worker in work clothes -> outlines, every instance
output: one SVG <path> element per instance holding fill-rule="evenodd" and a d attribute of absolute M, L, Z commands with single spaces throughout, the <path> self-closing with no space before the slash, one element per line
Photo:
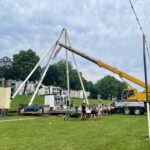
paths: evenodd
<path fill-rule="evenodd" d="M 1 115 L 3 118 L 6 114 L 6 112 L 5 108 L 2 108 L 1 111 Z"/>
<path fill-rule="evenodd" d="M 91 118 L 95 118 L 96 120 L 97 116 L 97 108 L 96 104 L 93 104 L 91 114 Z"/>
<path fill-rule="evenodd" d="M 102 108 L 102 104 L 100 102 L 97 106 L 98 109 L 97 114 L 97 118 L 101 118 L 100 119 L 102 118 L 102 110 L 103 112 Z"/>
<path fill-rule="evenodd" d="M 82 107 L 82 109 L 81 120 L 86 120 L 86 102 L 84 100 L 81 107 Z"/>

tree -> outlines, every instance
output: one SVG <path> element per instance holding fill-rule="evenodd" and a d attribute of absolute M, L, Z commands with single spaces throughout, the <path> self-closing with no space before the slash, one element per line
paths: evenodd
<path fill-rule="evenodd" d="M 37 56 L 35 52 L 30 49 L 26 51 L 20 51 L 19 54 L 15 54 L 13 57 L 12 70 L 12 78 L 16 80 L 25 80 L 25 79 L 32 70 L 36 64 L 39 60 L 39 56 Z M 39 79 L 40 75 L 41 68 L 39 66 L 34 73 L 29 79 L 31 81 L 35 81 Z M 25 94 L 26 89 L 27 85 L 27 81 L 24 88 L 24 90 L 23 94 Z"/>
<path fill-rule="evenodd" d="M 95 86 L 96 86 L 97 93 L 100 94 L 103 99 L 108 99 L 108 98 L 112 99 L 112 97 L 122 98 L 121 97 L 121 95 L 124 88 L 128 88 L 127 87 L 126 83 L 120 81 L 111 76 L 110 77 L 109 75 L 105 77 L 97 82 Z"/>
<path fill-rule="evenodd" d="M 67 88 L 67 84 L 66 69 L 66 61 L 64 60 L 62 60 L 53 65 L 49 67 L 48 71 L 43 82 L 46 85 L 56 85 L 61 87 L 65 89 Z M 77 90 L 81 89 L 81 87 L 78 76 L 77 72 L 73 67 L 71 63 L 72 62 L 68 62 L 69 74 L 70 81 L 70 85 L 71 89 Z"/>
<path fill-rule="evenodd" d="M 97 91 L 94 84 L 93 85 L 92 81 L 88 81 L 84 78 L 82 76 L 83 80 L 83 81 L 85 88 L 86 91 L 90 91 L 90 98 L 95 99 L 97 98 Z"/>
<path fill-rule="evenodd" d="M 4 78 L 7 79 L 11 78 L 12 66 L 12 60 L 8 57 L 4 56 L 6 57 L 4 57 L 1 59 L 0 60 L 0 78 Z"/>
<path fill-rule="evenodd" d="M 62 71 L 56 66 L 58 65 L 51 65 L 49 68 L 47 73 L 44 79 L 43 83 L 46 85 L 56 85 L 56 86 L 60 84 L 59 82 L 59 78 L 62 74 Z"/>
<path fill-rule="evenodd" d="M 65 89 L 67 88 L 67 84 L 66 69 L 66 61 L 64 60 L 62 60 L 58 62 L 57 63 L 50 66 L 43 82 L 46 85 L 54 85 L 59 86 Z M 72 62 L 68 62 L 69 70 L 70 87 L 73 90 L 82 90 L 81 84 L 78 76 L 77 70 L 73 68 L 72 64 L 70 63 Z M 90 81 L 88 81 L 83 77 L 81 72 L 80 72 L 83 82 L 86 91 L 90 91 L 90 98 L 97 98 L 97 91 L 94 84 Z"/>
<path fill-rule="evenodd" d="M 123 90 L 128 88 L 127 84 L 124 82 L 120 82 L 118 85 L 118 89 L 117 98 L 120 99 L 121 99 L 121 97 Z"/>
<path fill-rule="evenodd" d="M 20 51 L 19 54 L 15 54 L 13 57 L 12 70 L 13 68 L 13 79 L 18 80 L 24 80 L 32 70 L 36 64 L 39 60 L 39 56 L 37 56 L 35 52 L 30 49 L 26 51 Z M 33 74 L 29 80 L 35 81 L 39 79 L 40 75 L 40 71 L 41 71 L 40 67 L 38 67 L 34 74 Z"/>

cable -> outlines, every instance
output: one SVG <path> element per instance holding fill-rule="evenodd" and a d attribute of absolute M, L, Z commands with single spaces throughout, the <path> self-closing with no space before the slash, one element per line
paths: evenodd
<path fill-rule="evenodd" d="M 144 35 L 146 34 L 144 32 L 140 22 L 134 8 L 132 3 L 131 0 L 129 0 L 129 2 L 133 11 L 138 24 L 141 31 Z M 150 63 L 150 57 L 148 45 L 147 43 L 146 36 L 145 37 L 145 41 L 147 53 L 148 55 L 148 59 Z"/>
<path fill-rule="evenodd" d="M 145 40 L 146 48 L 148 56 L 148 59 L 150 63 L 150 55 L 147 42 L 145 38 Z"/>

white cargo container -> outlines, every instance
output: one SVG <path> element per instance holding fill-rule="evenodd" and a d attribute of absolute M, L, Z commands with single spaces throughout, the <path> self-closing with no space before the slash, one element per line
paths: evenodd
<path fill-rule="evenodd" d="M 9 87 L 0 87 L 0 109 L 9 109 L 10 107 L 11 92 L 11 88 Z"/>

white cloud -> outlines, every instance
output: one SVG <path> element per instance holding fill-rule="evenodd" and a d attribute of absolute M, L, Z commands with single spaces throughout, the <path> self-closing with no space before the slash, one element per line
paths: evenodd
<path fill-rule="evenodd" d="M 106 0 L 71 0 L 57 0 L 53 1 L 45 0 L 44 1 L 38 0 L 0 0 L 0 22 L 1 20 L 0 29 L 0 57 L 6 55 L 12 57 L 13 54 L 20 51 L 18 50 L 32 48 L 40 55 L 45 51 L 56 37 L 63 27 L 67 28 L 70 36 L 71 42 L 75 48 L 77 48 L 93 57 L 100 59 L 107 63 L 124 71 L 132 74 L 143 80 L 144 79 L 143 74 L 142 45 L 142 36 L 128 1 L 126 0 L 112 0 L 114 1 Z M 149 0 L 132 0 L 147 37 L 147 41 L 150 41 L 149 30 L 150 18 L 149 20 L 150 12 Z M 83 72 L 83 74 L 87 79 L 95 82 L 109 72 L 103 69 L 103 71 L 93 64 L 80 58 L 77 58 L 80 67 Z M 57 57 L 57 61 L 64 56 L 63 52 Z"/>

